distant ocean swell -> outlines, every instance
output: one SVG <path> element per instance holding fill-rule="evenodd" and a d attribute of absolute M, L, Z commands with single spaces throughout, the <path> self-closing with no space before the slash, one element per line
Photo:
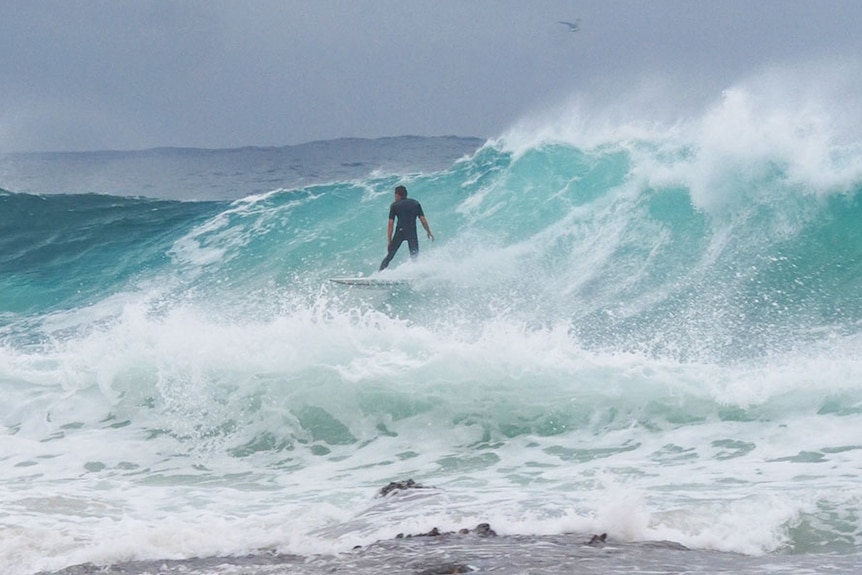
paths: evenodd
<path fill-rule="evenodd" d="M 0 481 L 4 510 L 0 555 L 9 572 L 26 573 L 87 561 L 104 562 L 242 553 L 266 547 L 303 554 L 344 550 L 406 532 L 490 521 L 501 535 L 607 531 L 619 541 L 667 539 L 698 549 L 749 553 L 859 553 L 862 540 L 857 480 L 862 457 L 862 336 L 862 158 L 858 145 L 833 138 L 816 123 L 796 127 L 752 117 L 744 94 L 732 92 L 691 127 L 582 138 L 514 131 L 441 170 L 364 176 L 224 200 L 178 201 L 125 196 L 0 194 L 0 376 L 5 470 Z M 394 290 L 353 290 L 327 282 L 329 277 L 372 273 L 384 254 L 385 215 L 393 188 L 400 182 L 422 203 L 438 241 L 423 241 L 417 263 L 400 254 L 388 276 L 410 282 Z M 437 486 L 441 494 L 401 507 L 377 506 L 371 497 L 379 486 L 407 476 Z"/>

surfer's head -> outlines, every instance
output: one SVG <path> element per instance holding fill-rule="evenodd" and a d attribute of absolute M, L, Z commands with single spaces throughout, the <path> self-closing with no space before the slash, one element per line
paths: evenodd
<path fill-rule="evenodd" d="M 395 194 L 398 198 L 402 199 L 406 198 L 408 194 L 407 191 L 406 187 L 402 185 L 400 185 L 395 188 Z"/>

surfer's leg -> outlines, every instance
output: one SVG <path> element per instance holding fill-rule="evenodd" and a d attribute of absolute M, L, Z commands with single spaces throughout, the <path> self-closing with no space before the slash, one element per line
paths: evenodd
<path fill-rule="evenodd" d="M 398 250 L 403 240 L 400 233 L 396 232 L 389 246 L 388 251 L 386 256 L 380 264 L 379 271 L 386 269 Z"/>
<path fill-rule="evenodd" d="M 414 259 L 418 256 L 419 250 L 419 245 L 417 236 L 414 233 L 411 237 L 407 238 L 408 245 L 411 258 Z"/>
<path fill-rule="evenodd" d="M 397 250 L 397 246 L 394 250 L 390 248 L 387 254 L 381 263 L 379 269 L 379 271 L 386 269 L 394 256 Z"/>

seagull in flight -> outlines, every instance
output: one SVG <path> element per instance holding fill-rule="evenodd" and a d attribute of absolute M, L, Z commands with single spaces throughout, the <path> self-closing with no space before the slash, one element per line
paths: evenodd
<path fill-rule="evenodd" d="M 568 26 L 571 32 L 576 32 L 580 29 L 579 25 L 581 21 L 581 19 L 577 19 L 574 23 L 566 21 L 558 21 L 558 23 Z"/>

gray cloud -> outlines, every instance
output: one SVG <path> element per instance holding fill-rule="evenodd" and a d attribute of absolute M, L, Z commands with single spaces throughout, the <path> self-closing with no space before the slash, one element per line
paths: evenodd
<path fill-rule="evenodd" d="M 0 151 L 118 149 L 170 146 L 228 147 L 247 145 L 279 145 L 346 136 L 371 137 L 408 134 L 496 136 L 520 117 L 578 93 L 603 101 L 629 89 L 645 77 L 660 76 L 678 84 L 680 100 L 713 97 L 723 88 L 762 67 L 819 59 L 858 60 L 862 50 L 858 28 L 862 7 L 857 1 L 697 2 L 682 0 L 592 2 L 491 0 L 426 2 L 417 0 L 346 1 L 262 0 L 249 2 L 152 0 L 135 2 L 48 0 L 0 3 L 0 83 Z M 581 31 L 573 33 L 557 21 L 582 18 Z"/>

